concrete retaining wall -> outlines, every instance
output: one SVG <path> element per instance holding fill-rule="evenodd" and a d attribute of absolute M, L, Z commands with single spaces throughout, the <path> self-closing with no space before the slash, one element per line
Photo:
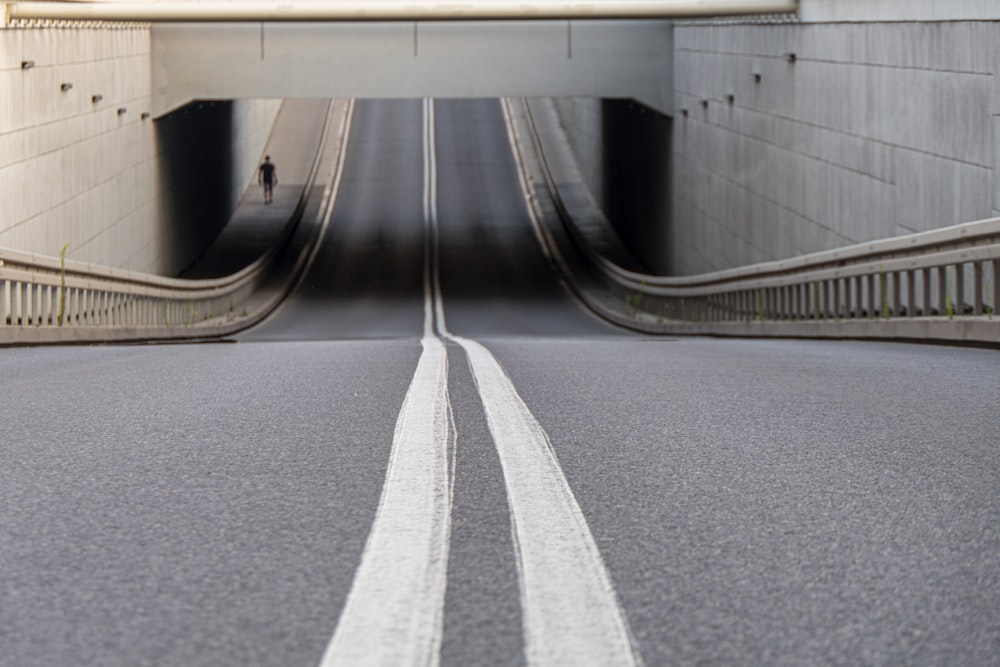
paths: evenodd
<path fill-rule="evenodd" d="M 1000 49 L 1000 22 L 938 22 L 932 23 L 788 24 L 781 25 L 683 26 L 675 27 L 675 117 L 672 166 L 673 199 L 672 266 L 674 273 L 690 274 L 776 259 L 1000 215 Z"/>
<path fill-rule="evenodd" d="M 224 223 L 253 171 L 281 103 L 273 101 L 249 101 L 189 109 L 187 123 L 142 117 L 151 108 L 150 71 L 150 34 L 147 28 L 14 28 L 0 29 L 0 246 L 54 256 L 68 242 L 68 258 L 164 275 L 174 275 L 191 261 Z M 206 202 L 215 217 L 191 216 L 196 196 L 221 183 L 225 187 Z M 219 143 L 225 137 L 234 141 L 235 151 Z M 32 61 L 33 67 L 22 69 L 24 61 Z"/>
<path fill-rule="evenodd" d="M 938 16 L 937 9 L 947 4 L 953 18 L 998 18 L 995 3 L 974 2 L 939 3 L 880 0 L 855 3 L 803 0 L 802 22 L 721 21 L 677 23 L 674 27 L 674 105 L 670 165 L 665 170 L 654 152 L 664 147 L 649 134 L 648 155 L 635 158 L 660 174 L 661 192 L 670 192 L 671 210 L 650 217 L 613 220 L 618 227 L 639 226 L 641 230 L 621 235 L 645 239 L 636 249 L 659 274 L 688 275 L 783 258 L 1000 215 L 1000 22 L 980 20 L 886 22 L 887 17 L 920 19 Z M 612 146 L 605 134 L 606 110 L 598 100 L 565 99 L 558 103 L 564 126 L 594 193 L 605 193 L 609 179 L 607 154 L 624 149 Z M 613 219 L 613 207 L 605 200 L 606 213 Z"/>

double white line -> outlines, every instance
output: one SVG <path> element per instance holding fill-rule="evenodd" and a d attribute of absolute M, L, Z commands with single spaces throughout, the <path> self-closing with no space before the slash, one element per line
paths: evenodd
<path fill-rule="evenodd" d="M 637 665 L 641 663 L 607 571 L 586 522 L 561 469 L 548 438 L 493 355 L 482 344 L 448 333 L 440 287 L 434 118 L 433 100 L 424 101 L 425 318 L 422 355 L 399 417 L 383 493 L 372 530 L 344 610 L 321 665 L 438 665 L 441 640 L 454 472 L 455 433 L 447 391 L 447 355 L 444 340 L 459 344 L 466 353 L 504 472 L 519 578 L 528 665 Z"/>

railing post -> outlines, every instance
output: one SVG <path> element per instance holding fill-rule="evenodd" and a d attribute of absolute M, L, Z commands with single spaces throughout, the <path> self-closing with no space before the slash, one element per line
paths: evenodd
<path fill-rule="evenodd" d="M 869 318 L 877 318 L 878 314 L 875 303 L 875 284 L 876 274 L 867 274 L 865 277 L 866 281 L 868 314 Z"/>
<path fill-rule="evenodd" d="M 842 313 L 844 318 L 850 318 L 852 309 L 853 287 L 852 278 L 846 276 L 842 281 L 842 305 L 843 309 Z"/>
<path fill-rule="evenodd" d="M 991 261 L 992 269 L 993 297 L 992 302 L 992 311 L 994 315 L 1000 314 L 1000 259 L 996 259 Z"/>
<path fill-rule="evenodd" d="M 53 306 L 53 290 L 52 286 L 46 286 L 43 290 L 43 303 L 42 307 L 43 315 L 43 324 L 47 325 L 51 325 L 54 319 Z"/>
<path fill-rule="evenodd" d="M 14 310 L 12 320 L 12 324 L 19 326 L 23 324 L 22 320 L 23 316 L 23 284 L 19 281 L 15 283 L 15 295 Z"/>
<path fill-rule="evenodd" d="M 861 282 L 859 276 L 853 276 L 849 278 L 848 291 L 850 292 L 848 300 L 848 316 L 854 318 L 860 318 L 861 300 Z"/>
<path fill-rule="evenodd" d="M 0 326 L 5 326 L 10 324 L 11 312 L 11 281 L 4 279 L 0 285 Z"/>
<path fill-rule="evenodd" d="M 930 316 L 932 307 L 931 302 L 931 268 L 926 268 L 921 270 L 922 276 L 922 308 L 924 316 Z"/>
<path fill-rule="evenodd" d="M 50 286 L 49 291 L 49 325 L 56 325 L 58 318 L 58 300 L 59 287 L 55 286 Z"/>
<path fill-rule="evenodd" d="M 908 317 L 912 318 L 916 316 L 916 287 L 915 283 L 916 279 L 916 272 L 911 270 L 906 272 L 907 288 L 907 313 Z"/>
<path fill-rule="evenodd" d="M 30 325 L 34 324 L 36 309 L 36 297 L 37 287 L 32 283 L 26 283 L 25 286 L 26 298 L 25 321 L 26 324 Z"/>
<path fill-rule="evenodd" d="M 892 272 L 892 307 L 890 311 L 893 316 L 902 316 L 901 291 L 901 276 L 900 272 Z"/>
<path fill-rule="evenodd" d="M 981 262 L 977 261 L 973 263 L 973 300 L 974 314 L 978 316 L 983 315 L 983 270 Z"/>
<path fill-rule="evenodd" d="M 939 315 L 947 315 L 948 308 L 947 305 L 948 294 L 947 285 L 947 269 L 944 265 L 937 268 L 938 278 L 938 307 Z"/>
<path fill-rule="evenodd" d="M 965 315 L 965 292 L 964 277 L 965 279 L 964 263 L 959 263 L 955 265 L 956 286 L 956 294 L 955 315 Z"/>

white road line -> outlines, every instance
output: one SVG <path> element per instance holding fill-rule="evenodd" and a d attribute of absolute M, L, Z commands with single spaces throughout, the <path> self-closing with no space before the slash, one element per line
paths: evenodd
<path fill-rule="evenodd" d="M 466 352 L 504 472 L 517 556 L 528 665 L 537 666 L 562 665 L 637 665 L 642 664 L 610 578 L 585 519 L 560 466 L 547 435 L 519 395 L 509 377 L 492 354 L 478 342 L 450 334 L 446 327 L 440 283 L 436 187 L 425 201 L 433 241 L 431 250 L 435 309 L 438 334 L 461 345 Z M 433 101 L 424 103 L 430 129 L 426 136 L 433 146 Z M 426 166 L 433 171 L 436 163 L 429 157 Z M 436 185 L 436 174 L 432 172 L 428 180 Z"/>
<path fill-rule="evenodd" d="M 430 269 L 424 269 L 425 321 L 421 356 L 397 421 L 387 473 L 376 517 L 349 595 L 334 634 L 322 660 L 321 667 L 345 665 L 438 665 L 440 655 L 453 492 L 455 434 L 447 387 L 448 371 L 446 346 L 433 334 Z"/>
<path fill-rule="evenodd" d="M 471 340 L 453 337 L 466 351 L 503 468 L 518 556 L 528 665 L 637 665 L 641 663 L 608 573 L 581 510 L 564 475 L 547 436 L 496 359 L 483 345 Z"/>
<path fill-rule="evenodd" d="M 447 330 L 440 279 L 440 251 L 437 200 L 437 182 L 435 112 L 433 99 L 426 99 L 424 105 L 425 133 L 425 182 L 427 186 L 425 190 L 425 256 L 427 260 L 424 265 L 430 275 L 424 284 L 432 291 L 428 299 L 433 303 L 434 329 L 440 336 L 446 338 L 450 337 Z"/>

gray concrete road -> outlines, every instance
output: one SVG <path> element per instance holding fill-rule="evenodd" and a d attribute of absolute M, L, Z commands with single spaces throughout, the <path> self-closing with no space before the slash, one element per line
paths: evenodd
<path fill-rule="evenodd" d="M 559 664 L 548 648 L 585 646 L 595 664 L 703 665 L 996 665 L 1000 647 L 1000 354 L 983 350 L 861 343 L 644 338 L 609 327 L 581 308 L 566 292 L 538 249 L 520 194 L 500 106 L 494 101 L 439 101 L 427 126 L 427 104 L 389 101 L 357 104 L 345 177 L 324 245 L 302 286 L 273 318 L 233 342 L 183 346 L 14 349 L 0 353 L 0 633 L 0 665 L 320 665 L 335 634 L 344 651 L 371 641 L 374 631 L 348 632 L 348 619 L 373 604 L 350 591 L 428 598 L 441 616 L 415 619 L 399 646 L 422 636 L 443 665 Z M 396 525 L 417 534 L 433 509 L 415 501 L 393 506 L 391 486 L 426 472 L 405 462 L 403 405 L 421 407 L 436 382 L 446 382 L 448 414 L 415 448 L 447 454 L 443 512 L 426 522 L 446 544 L 447 576 L 411 593 L 363 587 L 364 566 L 380 548 L 367 542 L 376 525 Z M 438 343 L 448 351 L 441 381 L 420 382 Z M 491 358 L 501 366 L 517 396 L 498 391 L 484 369 Z M 531 450 L 549 463 L 520 467 L 510 458 Z M 607 576 L 609 590 L 595 593 L 584 585 L 591 576 Z M 425 248 L 437 229 L 438 261 L 425 265 Z M 418 560 L 417 541 L 388 562 Z M 545 500 L 564 482 L 563 506 Z M 387 605 L 373 616 L 379 623 L 398 612 Z M 489 351 L 472 357 L 476 340 Z"/>

